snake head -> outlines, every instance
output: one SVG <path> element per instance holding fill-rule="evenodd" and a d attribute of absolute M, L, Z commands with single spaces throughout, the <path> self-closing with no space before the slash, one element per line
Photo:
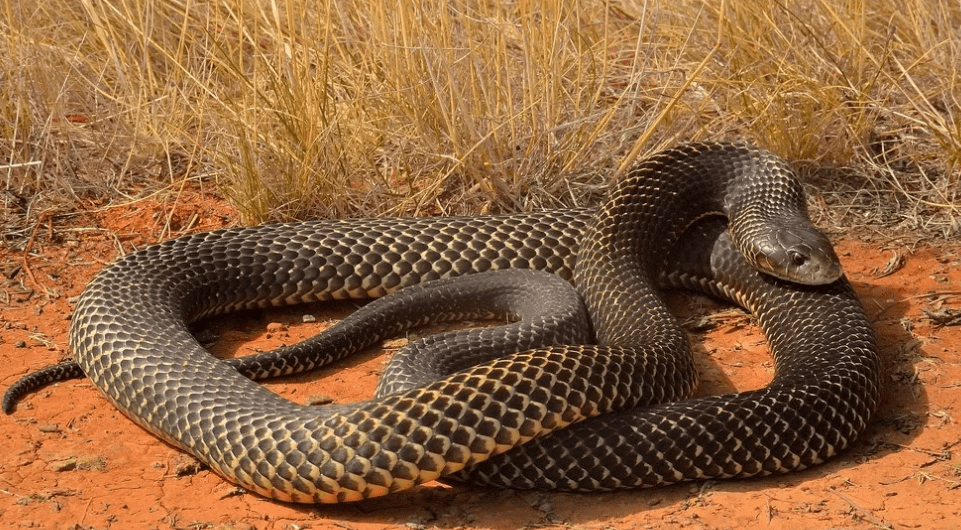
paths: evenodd
<path fill-rule="evenodd" d="M 809 285 L 822 285 L 831 283 L 840 278 L 843 272 L 840 262 L 828 238 L 816 229 L 803 227 L 793 227 L 774 230 L 755 244 L 754 261 L 757 269 L 784 280 Z"/>

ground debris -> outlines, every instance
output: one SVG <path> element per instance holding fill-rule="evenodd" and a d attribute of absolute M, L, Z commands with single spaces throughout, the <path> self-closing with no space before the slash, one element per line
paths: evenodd
<path fill-rule="evenodd" d="M 938 327 L 961 325 L 961 309 L 949 308 L 943 308 L 935 309 L 922 308 L 922 312 L 928 317 L 932 324 Z"/>

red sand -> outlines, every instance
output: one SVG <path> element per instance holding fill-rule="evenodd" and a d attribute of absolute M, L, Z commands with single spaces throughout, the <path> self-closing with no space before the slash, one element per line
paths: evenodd
<path fill-rule="evenodd" d="M 52 385 L 26 398 L 12 416 L 0 418 L 0 527 L 92 529 L 121 528 L 315 529 L 444 528 L 792 528 L 957 528 L 961 507 L 961 462 L 955 448 L 961 437 L 956 418 L 961 412 L 961 327 L 937 325 L 961 312 L 961 245 L 909 248 L 895 240 L 872 244 L 845 239 L 838 242 L 839 255 L 877 331 L 885 370 L 882 406 L 861 440 L 850 450 L 824 466 L 794 474 L 747 481 L 699 482 L 658 489 L 584 495 L 505 491 L 434 483 L 386 498 L 339 506 L 302 506 L 278 503 L 238 489 L 189 457 L 155 438 L 118 412 L 86 379 Z M 0 389 L 27 373 L 68 356 L 66 335 L 73 301 L 94 273 L 120 253 L 156 241 L 168 216 L 175 235 L 186 229 L 210 229 L 230 224 L 237 215 L 221 200 L 192 192 L 183 194 L 174 205 L 146 201 L 101 213 L 85 213 L 68 226 L 50 225 L 39 229 L 28 256 L 0 248 L 0 271 L 8 273 L 26 265 L 14 278 L 0 277 Z M 709 308 L 716 329 L 691 339 L 700 358 L 705 393 L 755 388 L 769 380 L 772 368 L 763 337 L 751 319 L 738 310 L 718 310 L 702 298 L 677 297 L 697 315 Z M 311 307 L 255 312 L 210 322 L 210 328 L 221 337 L 215 349 L 222 355 L 247 354 L 314 335 L 351 309 L 349 303 L 333 307 Z M 270 389 L 302 404 L 322 395 L 343 403 L 370 396 L 383 364 L 385 352 L 379 349 L 317 373 L 266 383 Z M 896 253 L 904 256 L 903 265 L 887 276 L 881 274 Z M 317 323 L 301 324 L 305 312 L 317 316 Z"/>

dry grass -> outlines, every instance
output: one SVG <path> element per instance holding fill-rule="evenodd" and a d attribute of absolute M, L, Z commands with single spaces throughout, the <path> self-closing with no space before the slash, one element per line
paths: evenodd
<path fill-rule="evenodd" d="M 812 0 L 791 3 L 672 1 L 519 1 L 192 0 L 3 0 L 0 4 L 0 171 L 4 187 L 2 224 L 6 242 L 29 231 L 43 213 L 63 214 L 81 206 L 107 205 L 152 192 L 176 193 L 186 182 L 215 183 L 242 211 L 245 222 L 331 216 L 414 215 L 507 211 L 596 202 L 617 166 L 629 158 L 681 140 L 703 138 L 746 139 L 794 160 L 812 186 L 822 224 L 845 228 L 861 225 L 950 236 L 961 234 L 961 3 L 947 0 L 860 1 Z"/>

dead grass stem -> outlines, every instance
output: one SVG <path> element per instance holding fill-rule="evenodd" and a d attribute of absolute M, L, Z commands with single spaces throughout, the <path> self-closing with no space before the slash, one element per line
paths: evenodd
<path fill-rule="evenodd" d="M 961 4 L 947 0 L 905 0 L 899 3 L 829 0 L 775 3 L 675 1 L 659 2 L 428 0 L 371 2 L 366 0 L 119 0 L 112 2 L 49 0 L 1 0 L 0 9 L 0 168 L 4 207 L 0 222 L 7 242 L 28 233 L 41 214 L 115 202 L 164 190 L 175 195 L 185 183 L 216 186 L 239 208 L 245 223 L 333 216 L 416 215 L 512 211 L 597 202 L 620 163 L 679 140 L 712 138 L 748 140 L 794 160 L 811 187 L 821 223 L 841 230 L 863 225 L 949 237 L 961 235 L 961 85 Z"/>

